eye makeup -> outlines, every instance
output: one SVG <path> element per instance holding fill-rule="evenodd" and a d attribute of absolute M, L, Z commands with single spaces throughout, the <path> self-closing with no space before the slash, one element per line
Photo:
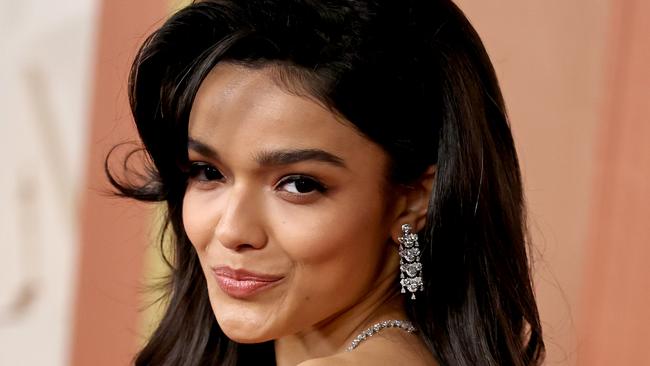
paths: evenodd
<path fill-rule="evenodd" d="M 189 166 L 187 173 L 189 179 L 208 182 L 209 181 L 214 181 L 221 180 L 225 177 L 223 175 L 217 168 L 210 164 L 205 162 L 192 162 Z"/>
<path fill-rule="evenodd" d="M 320 182 L 316 179 L 310 176 L 297 174 L 293 174 L 286 177 L 281 180 L 276 187 L 276 189 L 279 187 L 285 187 L 284 191 L 294 194 L 308 194 L 312 192 L 318 192 L 323 193 L 327 191 L 327 188 Z"/>

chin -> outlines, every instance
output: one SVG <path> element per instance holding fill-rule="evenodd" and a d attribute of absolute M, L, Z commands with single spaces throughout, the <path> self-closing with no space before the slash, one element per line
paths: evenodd
<path fill-rule="evenodd" d="M 273 340 L 276 338 L 263 331 L 258 327 L 254 327 L 249 324 L 246 325 L 242 324 L 229 324 L 232 322 L 218 322 L 219 326 L 228 338 L 238 343 L 247 344 L 261 343 Z"/>
<path fill-rule="evenodd" d="M 236 342 L 246 344 L 267 342 L 277 338 L 278 334 L 272 332 L 270 328 L 271 324 L 269 317 L 259 313 L 259 312 L 241 305 L 225 304 L 223 303 L 213 304 L 213 312 L 220 328 L 228 338 Z"/>

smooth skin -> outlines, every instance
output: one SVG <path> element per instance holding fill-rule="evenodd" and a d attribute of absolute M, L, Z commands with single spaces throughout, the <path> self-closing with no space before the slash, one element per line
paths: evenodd
<path fill-rule="evenodd" d="M 372 324 L 386 319 L 406 319 L 396 278 L 400 272 L 396 241 L 405 222 L 420 230 L 423 226 L 435 170 L 433 166 L 411 187 L 393 186 L 386 180 L 388 157 L 384 151 L 357 131 L 354 126 L 313 99 L 289 93 L 274 80 L 273 66 L 253 69 L 230 63 L 219 63 L 204 81 L 195 99 L 190 118 L 188 151 L 190 162 L 190 178 L 184 199 L 183 218 L 186 231 L 197 252 L 206 277 L 210 301 L 218 323 L 228 337 L 238 342 L 251 343 L 275 340 L 277 365 L 433 365 L 434 360 L 417 335 L 394 329 L 383 330 L 351 352 L 344 351 L 355 336 Z M 218 286 L 211 269 L 217 265 L 283 277 L 276 285 L 243 299 L 229 296 Z"/>

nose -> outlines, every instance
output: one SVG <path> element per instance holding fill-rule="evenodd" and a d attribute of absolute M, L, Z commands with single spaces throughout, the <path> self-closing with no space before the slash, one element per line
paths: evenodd
<path fill-rule="evenodd" d="M 267 241 L 265 232 L 262 225 L 262 212 L 261 205 L 256 194 L 242 187 L 233 186 L 230 190 L 224 200 L 220 215 L 214 229 L 214 235 L 216 240 L 223 246 L 232 250 L 239 251 L 250 249 L 260 249 L 264 247 Z"/>

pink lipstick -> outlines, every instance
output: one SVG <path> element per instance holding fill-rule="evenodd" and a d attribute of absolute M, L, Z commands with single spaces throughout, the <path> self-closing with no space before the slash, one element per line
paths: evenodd
<path fill-rule="evenodd" d="M 228 295 L 234 298 L 242 299 L 250 297 L 257 293 L 274 286 L 280 282 L 284 277 L 272 275 L 254 273 L 241 269 L 236 270 L 225 266 L 213 267 L 212 270 L 218 286 Z"/>

